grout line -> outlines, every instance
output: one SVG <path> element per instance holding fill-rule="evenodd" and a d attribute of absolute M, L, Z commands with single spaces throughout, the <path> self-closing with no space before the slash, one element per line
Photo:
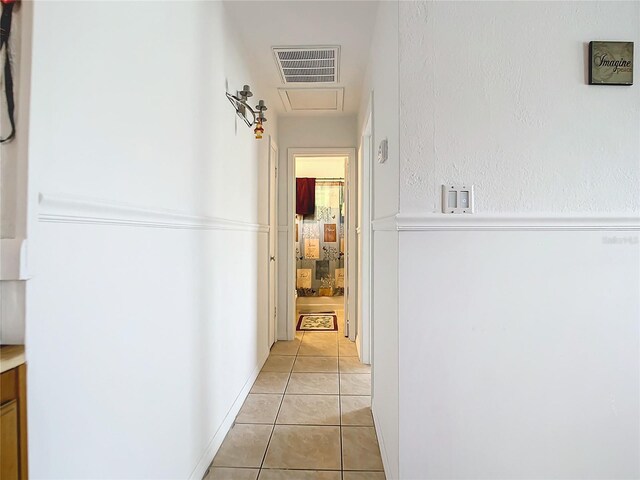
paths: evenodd
<path fill-rule="evenodd" d="M 261 471 L 264 464 L 270 443 L 274 433 L 277 420 L 279 414 L 281 409 L 284 398 L 291 376 L 291 372 L 289 372 L 287 382 L 285 386 L 277 412 L 272 425 L 272 430 L 267 443 L 259 469 L 258 473 L 258 477 Z M 295 359 L 294 362 L 295 364 Z"/>

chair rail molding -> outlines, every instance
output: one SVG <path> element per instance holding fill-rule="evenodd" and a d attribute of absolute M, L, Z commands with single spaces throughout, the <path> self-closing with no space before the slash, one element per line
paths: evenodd
<path fill-rule="evenodd" d="M 110 225 L 175 229 L 248 231 L 263 233 L 269 233 L 269 225 L 205 216 L 188 214 L 182 212 L 141 206 L 63 194 L 50 194 L 40 193 L 39 198 L 40 211 L 38 217 L 39 222 L 54 223 L 68 223 L 98 225 Z"/>
<path fill-rule="evenodd" d="M 515 214 L 398 214 L 392 216 L 379 219 L 373 221 L 374 230 L 383 231 L 395 230 L 400 231 L 440 231 L 471 230 L 493 230 L 497 231 L 520 230 L 565 231 L 603 230 L 622 231 L 640 231 L 640 215 L 588 215 L 568 214 L 564 215 L 550 214 L 521 215 Z"/>

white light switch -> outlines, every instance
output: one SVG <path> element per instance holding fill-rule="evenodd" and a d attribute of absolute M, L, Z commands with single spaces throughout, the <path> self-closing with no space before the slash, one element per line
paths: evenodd
<path fill-rule="evenodd" d="M 446 184 L 442 186 L 442 209 L 443 213 L 474 213 L 474 185 L 456 185 Z"/>

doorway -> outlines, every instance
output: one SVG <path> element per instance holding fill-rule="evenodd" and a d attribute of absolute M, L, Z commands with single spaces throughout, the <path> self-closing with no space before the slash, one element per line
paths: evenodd
<path fill-rule="evenodd" d="M 349 302 L 350 296 L 354 294 L 357 277 L 355 268 L 357 243 L 355 233 L 355 192 L 351 188 L 355 167 L 355 149 L 289 149 L 289 164 L 290 192 L 288 209 L 290 230 L 289 240 L 288 323 L 289 338 L 293 339 L 302 331 L 315 328 L 337 330 L 341 335 L 353 341 L 356 335 L 355 296 Z"/>
<path fill-rule="evenodd" d="M 268 302 L 268 347 L 270 348 L 276 342 L 277 320 L 277 280 L 278 282 L 276 255 L 277 249 L 278 226 L 277 213 L 277 174 L 278 152 L 276 145 L 270 135 L 269 140 L 269 206 L 268 210 L 269 228 L 269 238 L 268 283 L 269 287 Z"/>

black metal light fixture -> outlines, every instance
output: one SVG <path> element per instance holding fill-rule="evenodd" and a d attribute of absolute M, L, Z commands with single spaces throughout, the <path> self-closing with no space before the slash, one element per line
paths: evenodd
<path fill-rule="evenodd" d="M 267 109 L 264 100 L 259 100 L 258 104 L 253 109 L 248 103 L 248 99 L 253 96 L 249 85 L 244 85 L 242 90 L 237 92 L 237 95 L 233 95 L 227 92 L 226 95 L 236 111 L 237 115 L 242 119 L 249 128 L 255 126 L 254 132 L 256 139 L 261 139 L 264 132 L 263 123 L 267 121 L 267 119 L 264 114 Z"/>

